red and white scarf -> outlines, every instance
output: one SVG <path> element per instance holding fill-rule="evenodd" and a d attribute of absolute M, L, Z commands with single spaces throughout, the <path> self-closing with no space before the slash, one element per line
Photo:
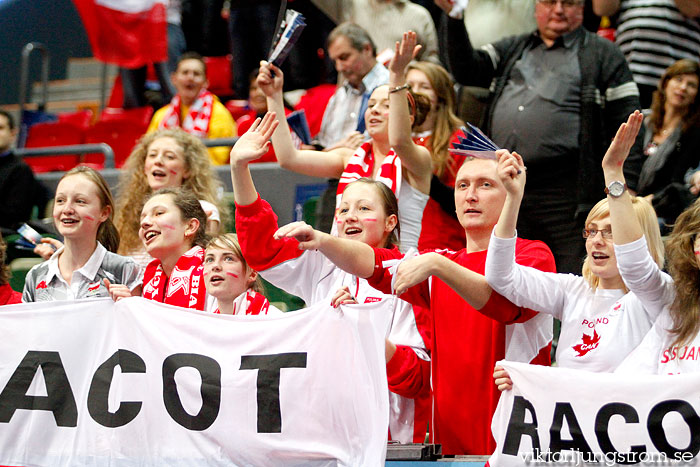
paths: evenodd
<path fill-rule="evenodd" d="M 181 99 L 179 95 L 174 96 L 164 116 L 159 125 L 159 128 L 171 128 L 180 127 L 188 133 L 200 137 L 205 137 L 208 135 L 213 107 L 216 97 L 206 89 L 202 89 L 194 103 L 189 107 L 188 113 L 181 123 Z"/>
<path fill-rule="evenodd" d="M 234 300 L 233 307 L 233 315 L 264 315 L 268 314 L 270 304 L 266 297 L 262 294 L 258 293 L 251 289 L 248 289 L 247 291 L 241 294 Z M 218 308 L 213 312 L 216 314 L 220 314 L 220 310 Z"/>
<path fill-rule="evenodd" d="M 203 269 L 204 249 L 199 246 L 194 246 L 178 259 L 170 277 L 165 276 L 160 260 L 155 259 L 148 265 L 144 274 L 142 296 L 145 298 L 180 307 L 204 310 L 206 303 L 206 290 L 203 278 Z"/>
<path fill-rule="evenodd" d="M 374 169 L 375 159 L 373 155 L 371 142 L 367 142 L 362 144 L 349 160 L 339 181 L 337 192 L 338 200 L 349 183 L 351 183 L 363 177 L 373 178 L 387 185 L 394 193 L 397 197 L 400 190 L 402 175 L 401 171 L 402 169 L 400 158 L 396 155 L 393 149 L 389 151 L 381 165 L 376 177 L 374 175 Z"/>

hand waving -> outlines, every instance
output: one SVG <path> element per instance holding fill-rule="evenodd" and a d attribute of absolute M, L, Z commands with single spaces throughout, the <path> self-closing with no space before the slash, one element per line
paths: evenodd
<path fill-rule="evenodd" d="M 231 165 L 244 164 L 258 159 L 264 155 L 268 150 L 271 137 L 279 123 L 274 112 L 267 112 L 262 119 L 257 118 L 248 131 L 240 137 L 232 149 L 230 155 L 230 159 Z"/>
<path fill-rule="evenodd" d="M 390 72 L 397 74 L 404 74 L 407 66 L 416 56 L 418 54 L 422 47 L 421 45 L 416 45 L 417 41 L 417 37 L 416 33 L 412 31 L 408 31 L 403 33 L 401 42 L 396 42 L 395 54 L 390 61 L 388 68 Z"/>
<path fill-rule="evenodd" d="M 643 122 L 643 115 L 637 110 L 629 116 L 627 122 L 621 124 L 602 161 L 602 168 L 605 170 L 620 170 L 629 154 L 629 152 L 634 143 Z"/>

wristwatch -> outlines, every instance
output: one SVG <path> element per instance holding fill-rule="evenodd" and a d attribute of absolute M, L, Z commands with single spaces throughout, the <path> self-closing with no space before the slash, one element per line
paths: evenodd
<path fill-rule="evenodd" d="M 627 184 L 620 181 L 613 181 L 605 187 L 605 194 L 617 198 L 621 196 L 627 189 Z"/>

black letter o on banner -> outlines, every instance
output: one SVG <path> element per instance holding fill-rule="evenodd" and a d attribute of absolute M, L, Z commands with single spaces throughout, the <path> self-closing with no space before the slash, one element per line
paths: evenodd
<path fill-rule="evenodd" d="M 649 414 L 647 425 L 650 437 L 654 445 L 660 452 L 664 452 L 670 457 L 676 453 L 689 452 L 696 456 L 700 450 L 700 419 L 692 406 L 687 401 L 681 400 L 667 400 L 659 403 L 652 408 Z M 670 412 L 679 412 L 689 427 L 691 436 L 690 443 L 686 448 L 679 449 L 671 445 L 668 440 L 664 431 L 662 424 L 664 417 Z"/>
<path fill-rule="evenodd" d="M 220 406 L 221 392 L 221 367 L 213 358 L 197 354 L 175 354 L 166 358 L 163 363 L 163 398 L 166 409 L 173 420 L 185 428 L 196 431 L 206 430 L 217 418 Z M 187 413 L 182 405 L 174 378 L 177 370 L 184 367 L 191 367 L 196 369 L 200 374 L 202 380 L 200 390 L 202 401 L 202 406 L 198 414 L 193 416 Z"/>

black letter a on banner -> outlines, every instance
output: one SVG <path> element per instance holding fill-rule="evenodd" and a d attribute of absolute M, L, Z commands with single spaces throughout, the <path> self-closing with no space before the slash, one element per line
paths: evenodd
<path fill-rule="evenodd" d="M 530 402 L 521 396 L 515 396 L 510 419 L 508 424 L 507 431 L 502 451 L 505 454 L 514 456 L 518 455 L 520 445 L 522 436 L 530 436 L 532 445 L 533 451 L 540 452 L 540 442 L 537 430 L 537 419 L 534 407 Z M 532 418 L 532 423 L 526 423 L 525 420 L 526 411 L 529 412 Z"/>
<path fill-rule="evenodd" d="M 5 423 L 9 422 L 17 409 L 36 410 L 44 410 L 53 412 L 57 426 L 68 427 L 77 427 L 77 409 L 72 390 L 67 376 L 58 352 L 38 351 L 28 351 L 11 377 L 0 395 L 0 422 Z M 26 394 L 39 367 L 41 367 L 46 385 L 47 396 L 30 396 Z"/>
<path fill-rule="evenodd" d="M 281 433 L 281 413 L 279 396 L 280 374 L 280 368 L 306 368 L 307 358 L 307 352 L 291 353 L 265 355 L 250 355 L 241 357 L 241 370 L 258 369 L 257 384 L 257 433 Z"/>

